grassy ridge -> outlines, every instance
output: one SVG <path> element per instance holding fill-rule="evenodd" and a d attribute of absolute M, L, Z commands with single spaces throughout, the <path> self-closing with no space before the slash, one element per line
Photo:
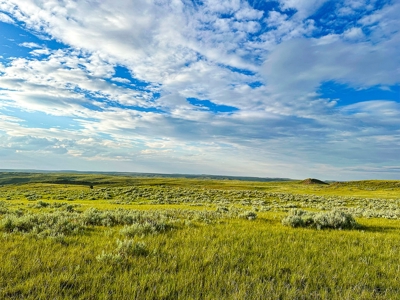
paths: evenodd
<path fill-rule="evenodd" d="M 302 185 L 297 182 L 248 182 L 225 180 L 105 177 L 100 179 L 94 175 L 85 175 L 87 181 L 100 181 L 92 191 L 86 186 L 42 183 L 13 184 L 0 186 L 0 299 L 251 299 L 397 299 L 400 292 L 398 285 L 400 273 L 400 219 L 397 214 L 388 214 L 399 209 L 399 181 L 350 182 L 323 186 Z M 281 221 L 293 207 L 314 211 L 337 209 L 349 212 L 370 212 L 374 217 L 365 218 L 361 213 L 356 219 L 362 228 L 355 230 L 321 230 L 285 227 Z M 35 215 L 39 222 L 28 231 L 18 230 L 24 219 L 33 222 Z M 80 230 L 60 232 L 71 222 Z M 4 226 L 6 218 L 14 221 Z M 70 222 L 62 223 L 64 217 Z M 247 218 L 254 214 L 257 218 Z"/>

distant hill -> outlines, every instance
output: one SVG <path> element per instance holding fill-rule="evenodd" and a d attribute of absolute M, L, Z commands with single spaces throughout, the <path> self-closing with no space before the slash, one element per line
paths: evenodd
<path fill-rule="evenodd" d="M 127 172 L 102 172 L 63 170 L 57 171 L 35 170 L 22 170 L 0 169 L 0 184 L 36 183 L 41 182 L 65 184 L 77 184 L 90 185 L 98 183 L 112 183 L 112 176 L 127 177 L 170 178 L 206 179 L 215 180 L 229 180 L 252 181 L 262 182 L 285 181 L 293 181 L 293 179 L 285 178 L 266 178 L 260 177 L 238 176 L 212 175 L 203 174 L 199 175 L 195 174 L 173 174 L 151 173 Z"/>
<path fill-rule="evenodd" d="M 332 186 L 336 187 L 340 187 L 353 188 L 361 190 L 375 190 L 379 189 L 384 190 L 386 189 L 391 190 L 396 189 L 400 189 L 400 181 L 398 180 L 363 180 L 361 181 L 354 181 L 340 182 L 336 182 L 332 183 Z"/>
<path fill-rule="evenodd" d="M 300 182 L 303 184 L 314 184 L 327 185 L 329 184 L 325 182 L 317 179 L 311 178 L 307 178 L 309 179 L 306 179 Z"/>

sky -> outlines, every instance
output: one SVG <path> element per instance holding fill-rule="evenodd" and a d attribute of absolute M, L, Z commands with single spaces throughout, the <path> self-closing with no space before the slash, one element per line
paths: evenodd
<path fill-rule="evenodd" d="M 400 0 L 280 0 L 276 1 L 204 0 L 0 0 L 0 169 L 72 170 L 203 174 L 343 180 L 370 179 L 400 179 Z"/>

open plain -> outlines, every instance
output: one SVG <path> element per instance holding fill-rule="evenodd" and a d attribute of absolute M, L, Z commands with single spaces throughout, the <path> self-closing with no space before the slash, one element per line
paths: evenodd
<path fill-rule="evenodd" d="M 398 299 L 400 292 L 400 181 L 358 181 L 323 184 L 307 184 L 301 181 L 280 181 L 262 182 L 197 178 L 184 178 L 115 176 L 104 174 L 49 173 L 45 174 L 3 172 L 0 176 L 0 299 Z M 333 212 L 340 216 L 352 216 L 355 225 L 347 229 L 341 225 L 321 226 Z M 289 216 L 301 216 L 303 212 L 320 219 L 313 223 L 308 219 L 297 218 L 297 223 L 285 222 Z"/>

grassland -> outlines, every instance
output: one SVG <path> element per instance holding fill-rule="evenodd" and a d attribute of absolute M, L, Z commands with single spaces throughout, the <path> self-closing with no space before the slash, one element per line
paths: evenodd
<path fill-rule="evenodd" d="M 305 185 L 296 181 L 272 182 L 116 176 L 89 174 L 42 174 L 0 173 L 0 299 L 400 299 L 400 181 L 366 181 L 335 183 L 328 185 Z M 347 230 L 295 228 L 282 225 L 282 220 L 295 209 L 317 212 L 339 211 L 351 214 L 360 225 L 357 229 Z"/>

